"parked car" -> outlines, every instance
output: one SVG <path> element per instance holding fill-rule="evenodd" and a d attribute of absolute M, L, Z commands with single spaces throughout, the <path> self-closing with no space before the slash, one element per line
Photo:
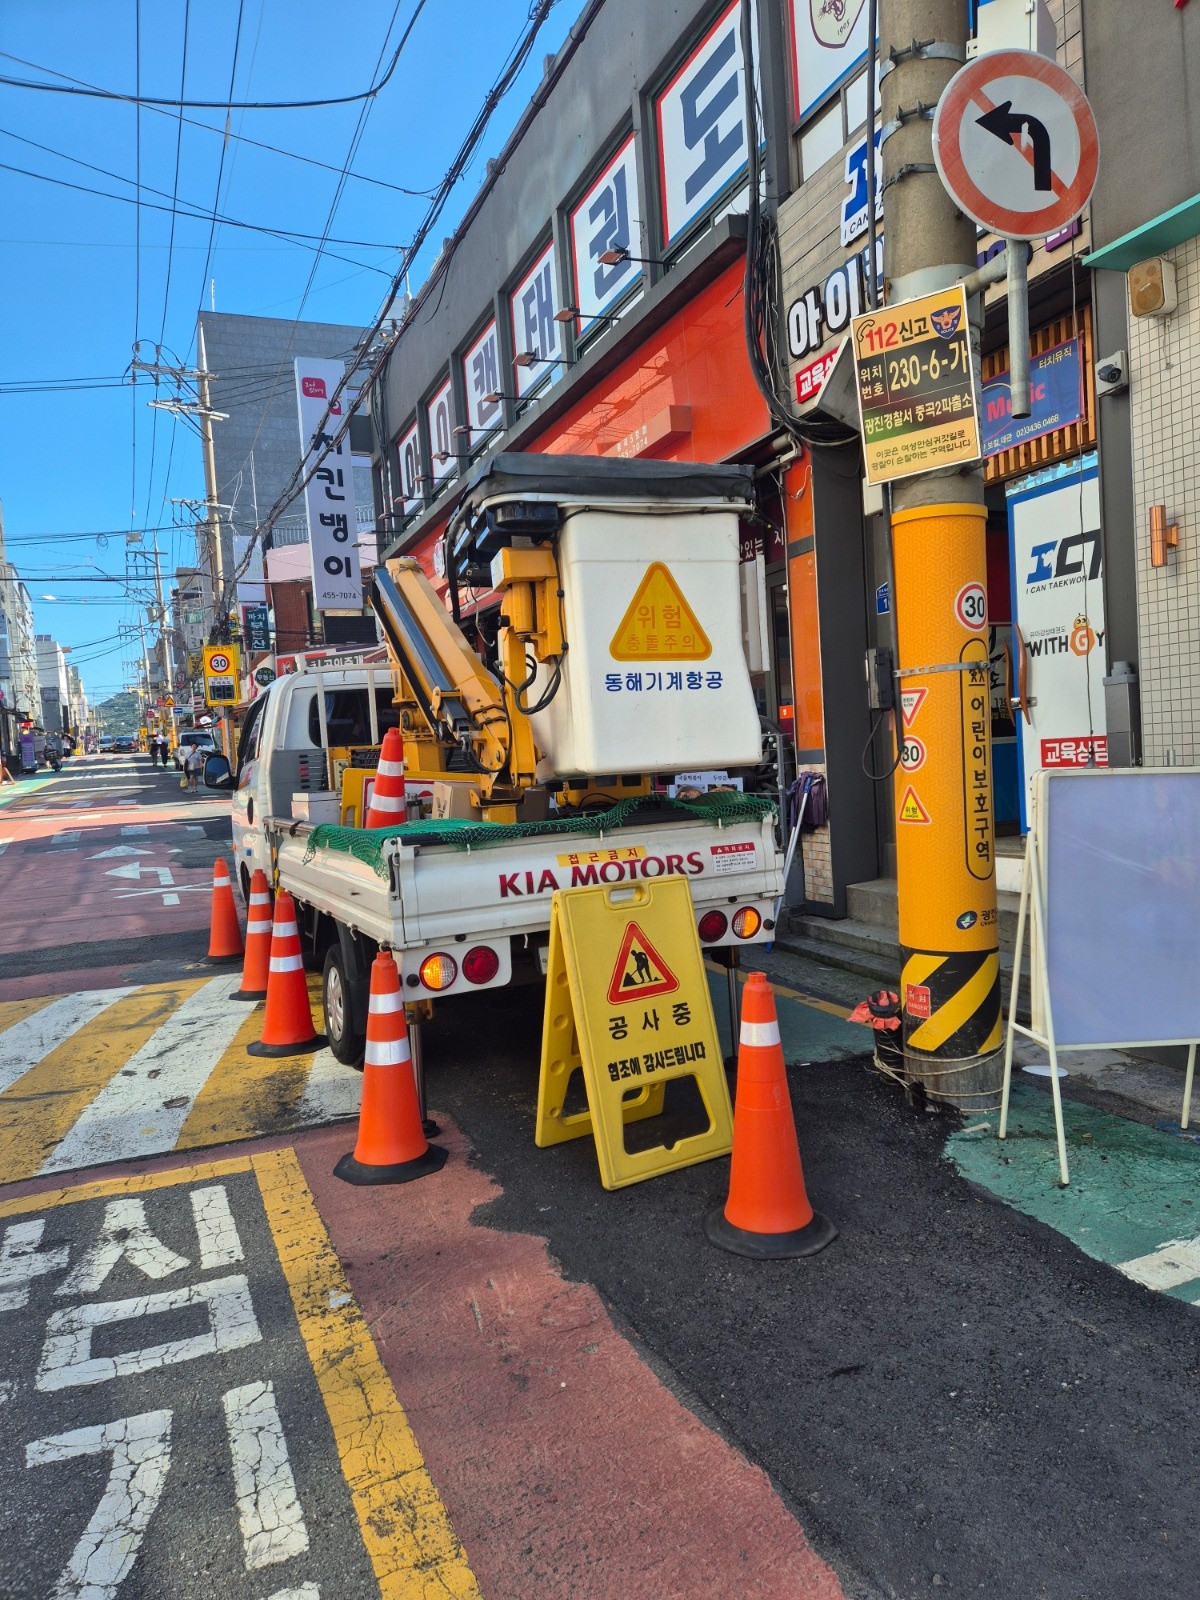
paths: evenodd
<path fill-rule="evenodd" d="M 110 749 L 114 753 L 134 753 L 137 749 L 137 741 L 135 737 L 130 735 L 120 735 L 113 738 Z"/>
<path fill-rule="evenodd" d="M 219 748 L 211 734 L 206 730 L 182 730 L 178 737 L 178 745 L 173 753 L 176 769 L 182 772 L 185 759 L 189 750 L 197 746 L 205 757 Z"/>

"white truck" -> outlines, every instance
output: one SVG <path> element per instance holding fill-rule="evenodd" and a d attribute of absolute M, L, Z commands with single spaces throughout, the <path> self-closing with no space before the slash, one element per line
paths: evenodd
<path fill-rule="evenodd" d="M 442 546 L 451 611 L 413 561 L 392 561 L 377 573 L 374 604 L 386 638 L 390 669 L 329 666 L 277 680 L 253 707 L 242 728 L 236 771 L 210 757 L 205 782 L 234 791 L 234 840 L 244 887 L 255 865 L 294 897 L 311 956 L 323 969 L 324 1028 L 337 1058 L 357 1065 L 363 1052 L 370 964 L 380 946 L 392 949 L 417 1022 L 430 1002 L 537 977 L 544 969 L 552 895 L 557 889 L 608 884 L 618 893 L 663 876 L 687 879 L 701 944 L 717 953 L 772 939 L 783 885 L 777 778 L 767 768 L 746 657 L 745 585 L 739 564 L 738 515 L 750 508 L 751 479 L 744 469 L 501 454 L 478 470 Z M 387 724 L 403 730 L 406 787 L 434 798 L 441 815 L 383 830 L 333 827 L 358 750 L 371 752 Z M 727 771 L 741 790 L 669 800 L 661 780 L 701 769 Z M 466 616 L 461 597 L 482 593 L 488 601 Z"/>

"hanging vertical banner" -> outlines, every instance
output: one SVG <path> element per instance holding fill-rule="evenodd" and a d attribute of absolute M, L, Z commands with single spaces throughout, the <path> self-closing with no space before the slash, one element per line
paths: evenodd
<path fill-rule="evenodd" d="M 603 312 L 642 278 L 643 264 L 631 258 L 642 252 L 641 223 L 635 141 L 632 133 L 570 213 L 570 234 L 576 299 L 579 307 L 577 330 L 582 336 Z M 616 263 L 601 262 L 600 256 L 614 250 L 625 250 L 631 254 Z"/>
<path fill-rule="evenodd" d="M 304 490 L 308 524 L 314 610 L 361 610 L 362 593 L 356 541 L 357 533 L 353 476 L 348 438 L 329 448 L 344 419 L 341 399 L 329 403 L 345 373 L 342 362 L 298 357 L 295 363 L 301 444 L 306 475 L 323 451 L 327 451 Z"/>

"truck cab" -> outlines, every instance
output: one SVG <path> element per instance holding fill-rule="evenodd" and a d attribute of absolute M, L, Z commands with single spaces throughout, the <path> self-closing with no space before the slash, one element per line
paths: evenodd
<path fill-rule="evenodd" d="M 291 815 L 294 794 L 327 794 L 327 751 L 374 745 L 397 719 L 388 669 L 359 667 L 304 670 L 278 678 L 253 702 L 241 726 L 234 766 L 219 754 L 208 757 L 204 771 L 205 786 L 232 791 L 232 840 L 242 894 L 248 899 L 251 875 L 257 867 L 271 874 L 271 861 L 263 825 L 267 817 Z M 375 717 L 372 723 L 369 696 L 374 693 Z"/>

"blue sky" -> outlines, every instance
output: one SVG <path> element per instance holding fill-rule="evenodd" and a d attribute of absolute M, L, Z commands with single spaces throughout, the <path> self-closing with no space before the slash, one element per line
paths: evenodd
<path fill-rule="evenodd" d="M 359 104 L 304 110 L 234 110 L 228 132 L 332 165 L 332 172 L 226 137 L 222 110 L 185 109 L 181 132 L 176 109 L 140 110 L 128 104 L 0 86 L 0 412 L 5 430 L 0 479 L 8 552 L 34 595 L 37 627 L 70 647 L 94 699 L 122 689 L 134 651 L 117 640 L 118 625 L 136 620 L 137 609 L 107 576 L 125 574 L 125 530 L 158 528 L 165 572 L 192 558 L 191 532 L 173 527 L 172 497 L 204 497 L 200 444 L 191 427 L 147 406 L 153 387 L 125 381 L 136 338 L 147 361 L 161 339 L 165 360 L 193 361 L 196 310 L 214 297 L 218 311 L 365 324 L 377 315 L 401 246 L 418 227 L 428 200 L 398 190 L 430 190 L 437 185 L 528 18 L 529 0 L 426 0 L 391 81 L 372 104 L 351 171 L 396 187 L 349 179 L 328 232 L 354 244 L 329 244 L 301 310 L 315 251 L 239 227 L 179 216 L 171 233 L 171 194 L 193 211 L 212 212 L 220 178 L 219 212 L 229 218 L 321 238 L 358 123 Z M 419 0 L 357 0 L 353 6 L 288 0 L 6 0 L 0 11 L 0 76 L 44 82 L 78 82 L 132 95 L 140 77 L 141 96 L 179 100 L 187 17 L 186 99 L 220 102 L 324 99 L 365 90 L 395 49 Z M 545 55 L 558 50 L 583 0 L 558 0 L 515 88 L 496 113 L 482 147 L 433 231 L 411 279 L 414 291 L 539 82 Z M 141 208 L 6 171 L 15 168 L 134 198 L 140 148 Z M 65 385 L 50 392 L 17 392 L 30 383 Z M 82 380 L 108 380 L 105 387 L 64 387 Z"/>

